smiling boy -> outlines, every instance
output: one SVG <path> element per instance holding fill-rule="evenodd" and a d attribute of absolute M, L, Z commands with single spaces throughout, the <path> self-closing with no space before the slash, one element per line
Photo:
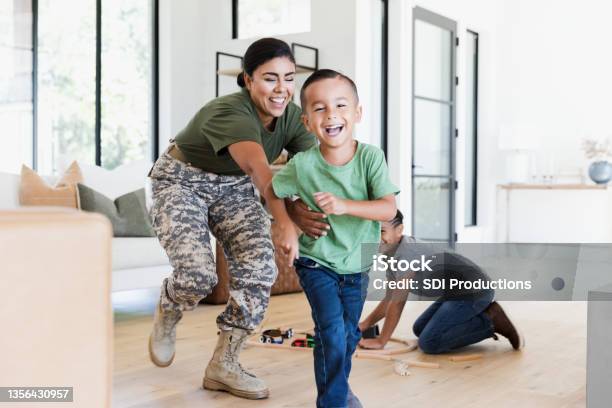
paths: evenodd
<path fill-rule="evenodd" d="M 301 95 L 304 125 L 318 138 L 320 145 L 298 154 L 280 171 L 276 174 L 266 190 L 266 198 L 275 219 L 275 243 L 280 252 L 285 254 L 288 264 L 295 260 L 296 270 L 311 307 L 315 330 L 314 364 L 318 407 L 356 407 L 361 405 L 348 386 L 352 355 L 360 338 L 358 323 L 364 303 L 370 265 L 362 262 L 360 245 L 364 243 L 377 244 L 380 239 L 380 222 L 391 219 L 396 213 L 395 195 L 399 190 L 390 181 L 383 153 L 379 148 L 353 140 L 353 126 L 360 121 L 362 112 L 355 84 L 351 79 L 333 70 L 319 70 L 312 74 L 303 85 Z M 310 207 L 325 214 L 330 228 L 328 234 L 316 239 L 303 234 L 299 239 L 280 199 L 297 195 Z"/>

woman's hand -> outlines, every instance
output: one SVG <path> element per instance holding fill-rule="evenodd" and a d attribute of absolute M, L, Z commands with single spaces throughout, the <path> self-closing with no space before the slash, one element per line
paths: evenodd
<path fill-rule="evenodd" d="M 293 201 L 286 199 L 285 204 L 289 215 L 291 219 L 304 233 L 312 238 L 318 238 L 327 235 L 327 231 L 330 229 L 329 224 L 321 221 L 327 217 L 324 213 L 317 212 L 310 210 L 306 204 L 300 199 Z"/>
<path fill-rule="evenodd" d="M 280 255 L 283 262 L 287 267 L 292 267 L 294 260 L 298 258 L 299 254 L 299 250 L 298 235 L 292 223 L 289 222 L 285 223 L 276 221 L 272 223 L 272 237 L 275 248 Z"/>
<path fill-rule="evenodd" d="M 322 209 L 325 214 L 330 215 L 341 215 L 346 214 L 348 210 L 348 206 L 346 200 L 341 199 L 328 192 L 318 192 L 313 194 L 316 204 Z"/>

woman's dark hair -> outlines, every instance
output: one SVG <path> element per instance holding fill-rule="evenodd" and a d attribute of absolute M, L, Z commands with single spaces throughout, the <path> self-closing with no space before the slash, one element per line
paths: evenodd
<path fill-rule="evenodd" d="M 244 74 L 251 76 L 256 69 L 261 65 L 274 58 L 285 57 L 295 64 L 295 60 L 292 51 L 288 44 L 281 40 L 274 38 L 262 38 L 252 43 L 245 52 L 243 62 L 243 70 L 237 77 L 237 83 L 241 88 L 245 88 Z"/>
<path fill-rule="evenodd" d="M 326 79 L 330 79 L 339 78 L 347 82 L 351 87 L 355 95 L 355 99 L 358 103 L 359 99 L 357 88 L 353 80 L 347 76 L 341 73 L 334 70 L 328 69 L 319 69 L 310 75 L 306 80 L 303 85 L 301 89 L 300 96 L 301 105 L 303 108 L 306 106 L 305 95 L 305 90 L 312 84 L 319 81 Z"/>

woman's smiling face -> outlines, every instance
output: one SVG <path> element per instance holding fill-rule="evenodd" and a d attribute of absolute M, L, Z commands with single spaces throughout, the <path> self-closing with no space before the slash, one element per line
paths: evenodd
<path fill-rule="evenodd" d="M 294 92 L 295 65 L 288 57 L 279 57 L 270 60 L 256 68 L 251 77 L 245 73 L 245 83 L 251 97 L 257 109 L 257 112 L 264 126 L 269 126 L 275 118 L 280 117 L 284 112 L 288 104 L 292 99 Z"/>

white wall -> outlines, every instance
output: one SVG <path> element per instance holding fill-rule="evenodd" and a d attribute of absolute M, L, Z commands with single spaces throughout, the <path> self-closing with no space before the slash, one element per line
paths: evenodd
<path fill-rule="evenodd" d="M 611 104 L 609 98 L 612 93 L 612 61 L 607 30 L 609 18 L 612 14 L 612 3 L 598 0 L 587 0 L 579 2 L 543 0 L 538 1 L 514 0 L 504 1 L 499 10 L 500 44 L 498 59 L 498 87 L 499 125 L 514 133 L 512 139 L 527 138 L 537 165 L 530 167 L 530 172 L 539 177 L 545 172 L 586 174 L 589 163 L 581 148 L 581 140 L 586 137 L 598 139 L 612 138 L 612 129 L 609 122 Z M 571 238 L 575 241 L 597 240 L 609 241 L 609 235 L 602 234 L 598 230 L 612 231 L 612 225 L 601 208 L 601 203 L 592 201 L 588 191 L 580 191 L 582 204 L 577 207 L 568 205 L 570 199 L 555 203 L 555 192 L 545 192 L 546 199 L 531 201 L 532 208 L 516 206 L 509 211 L 515 213 L 514 220 L 525 230 L 533 215 L 548 209 L 548 217 L 542 217 L 536 227 L 538 235 L 530 239 L 552 242 Z M 590 239 L 578 233 L 570 226 L 576 220 L 592 229 Z M 496 157 L 500 163 L 504 157 L 504 152 L 496 151 Z M 498 171 L 498 180 L 504 180 L 503 166 Z M 563 226 L 565 234 L 558 234 L 559 224 Z"/>
<path fill-rule="evenodd" d="M 536 172 L 541 172 L 546 153 L 554 157 L 554 170 L 558 172 L 580 167 L 585 173 L 588 163 L 581 149 L 581 139 L 585 137 L 600 138 L 612 137 L 612 129 L 610 125 L 612 84 L 612 55 L 609 42 L 609 20 L 612 15 L 612 2 L 597 0 L 586 0 L 579 2 L 567 0 L 541 0 L 535 1 L 514 0 L 503 2 L 504 7 L 500 11 L 500 35 L 503 46 L 498 61 L 500 124 L 506 124 L 511 129 L 532 129 L 540 164 Z"/>

